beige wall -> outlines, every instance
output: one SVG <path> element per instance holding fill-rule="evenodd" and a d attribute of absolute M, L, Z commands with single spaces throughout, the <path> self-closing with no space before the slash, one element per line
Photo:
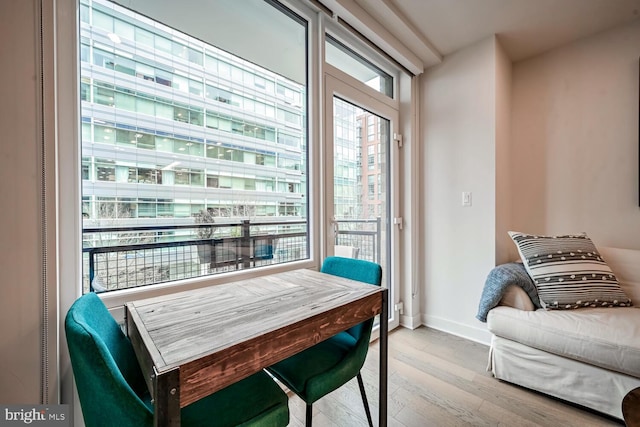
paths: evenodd
<path fill-rule="evenodd" d="M 531 59 L 511 65 L 499 44 L 491 38 L 445 58 L 442 64 L 428 70 L 421 80 L 422 114 L 422 186 L 421 215 L 423 219 L 421 254 L 425 262 L 422 272 L 421 304 L 423 324 L 488 343 L 486 327 L 474 318 L 486 275 L 494 265 L 517 258 L 517 252 L 505 233 L 510 229 L 535 233 L 555 234 L 585 231 L 600 245 L 640 249 L 640 209 L 638 205 L 638 128 L 640 24 L 636 22 L 572 43 Z M 473 191 L 473 207 L 460 207 L 461 191 Z"/>
<path fill-rule="evenodd" d="M 0 145 L 0 193 L 4 209 L 0 209 L 0 269 L 1 274 L 0 321 L 0 400 L 3 404 L 18 403 L 40 403 L 41 349 L 41 285 L 42 259 L 40 181 L 41 174 L 38 126 L 38 67 L 36 51 L 36 36 L 39 32 L 36 22 L 35 2 L 31 1 L 0 2 L 0 55 L 3 59 L 0 69 L 0 91 L 2 98 L 0 105 L 0 128 L 2 132 L 2 141 Z"/>
<path fill-rule="evenodd" d="M 512 77 L 512 63 L 499 43 L 497 42 L 496 59 L 496 139 L 495 143 L 496 163 L 496 237 L 496 246 L 495 250 L 496 264 L 505 263 L 517 257 L 517 251 L 512 252 L 513 244 L 507 233 L 511 227 L 512 219 L 512 207 L 511 162 L 510 158 L 511 152 L 511 99 Z"/>
<path fill-rule="evenodd" d="M 420 199 L 423 218 L 421 253 L 425 262 L 420 275 L 423 279 L 423 290 L 420 295 L 424 324 L 484 342 L 489 338 L 483 325 L 475 319 L 479 299 L 486 273 L 496 264 L 496 141 L 498 133 L 504 141 L 504 128 L 499 128 L 497 122 L 504 112 L 497 113 L 497 93 L 500 93 L 500 105 L 504 107 L 506 89 L 502 84 L 499 92 L 496 86 L 497 69 L 501 63 L 502 54 L 495 38 L 491 37 L 475 45 L 449 56 L 439 65 L 430 69 L 422 76 L 420 85 L 422 142 L 421 158 L 423 191 Z M 462 191 L 472 192 L 472 207 L 462 207 Z"/>
<path fill-rule="evenodd" d="M 640 249 L 640 210 L 638 206 L 638 70 L 640 51 L 640 23 L 636 22 L 574 43 L 529 60 L 515 64 L 513 70 L 512 162 L 517 173 L 513 173 L 513 226 L 520 231 L 551 234 L 586 231 L 597 244 Z"/>

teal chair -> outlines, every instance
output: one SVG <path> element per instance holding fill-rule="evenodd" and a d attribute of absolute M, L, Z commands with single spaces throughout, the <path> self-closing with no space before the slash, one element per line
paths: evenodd
<path fill-rule="evenodd" d="M 372 318 L 311 347 L 266 369 L 306 402 L 306 427 L 312 427 L 312 405 L 319 399 L 340 387 L 355 377 L 357 378 L 368 422 L 372 426 L 371 415 L 360 371 L 364 363 L 367 354 L 373 322 Z M 321 272 L 343 277 L 377 286 L 381 286 L 382 270 L 378 264 L 362 260 L 338 257 L 327 257 L 323 263 Z"/>
<path fill-rule="evenodd" d="M 88 293 L 76 300 L 68 312 L 65 321 L 65 328 L 72 366 L 84 420 L 86 426 L 140 427 L 153 425 L 154 408 L 134 352 L 132 345 L 96 294 Z M 288 399 L 285 393 L 265 372 L 261 371 L 212 395 L 191 404 L 181 410 L 181 426 L 286 426 L 289 422 Z"/>

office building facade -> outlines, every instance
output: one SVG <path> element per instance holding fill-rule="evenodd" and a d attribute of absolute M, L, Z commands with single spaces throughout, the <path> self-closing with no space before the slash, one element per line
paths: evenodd
<path fill-rule="evenodd" d="M 206 209 L 215 217 L 273 220 L 302 219 L 307 217 L 306 145 L 306 103 L 305 86 L 235 56 L 229 53 L 105 0 L 82 0 L 80 4 L 80 45 L 83 218 L 86 226 L 131 226 L 193 223 L 193 216 Z"/>

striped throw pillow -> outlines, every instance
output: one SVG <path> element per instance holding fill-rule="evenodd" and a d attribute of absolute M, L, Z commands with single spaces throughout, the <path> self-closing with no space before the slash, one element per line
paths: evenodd
<path fill-rule="evenodd" d="M 527 271 L 536 285 L 542 306 L 547 309 L 572 309 L 584 307 L 619 307 L 631 306 L 632 302 L 620 287 L 617 278 L 602 258 L 590 238 L 585 234 L 549 236 L 533 235 L 510 231 L 509 234 L 516 245 Z"/>

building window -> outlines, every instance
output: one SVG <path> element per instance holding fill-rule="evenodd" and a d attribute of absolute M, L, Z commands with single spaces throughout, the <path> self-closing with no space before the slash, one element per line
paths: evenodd
<path fill-rule="evenodd" d="M 373 200 L 375 197 L 375 175 L 368 175 L 367 179 L 368 197 L 369 200 Z"/>
<path fill-rule="evenodd" d="M 284 244 L 271 263 L 286 262 L 309 258 L 309 245 L 307 217 L 307 101 L 306 56 L 307 22 L 281 5 L 275 7 L 269 2 L 242 3 L 247 13 L 265 17 L 265 26 L 290 21 L 288 38 L 299 41 L 301 56 L 289 75 L 234 54 L 233 45 L 220 49 L 191 28 L 174 28 L 170 22 L 154 21 L 153 10 L 129 10 L 110 0 L 80 0 L 79 36 L 81 121 L 82 125 L 82 212 L 84 228 L 93 230 L 84 234 L 84 292 L 91 291 L 90 277 L 99 277 L 108 291 L 229 271 L 239 267 L 198 259 L 198 244 L 185 245 L 185 241 L 198 239 L 196 219 L 206 216 L 221 224 L 215 226 L 213 235 L 230 241 L 246 232 L 241 229 L 249 218 L 250 234 L 270 234 Z M 290 61 L 290 57 L 276 58 L 284 53 L 273 52 L 274 63 Z M 265 227 L 259 217 L 281 217 Z M 131 250 L 132 245 L 144 243 L 146 252 Z M 94 257 L 95 271 L 89 271 L 88 257 Z M 112 248 L 105 254 L 91 249 Z M 285 172 L 294 182 L 281 179 Z M 289 239 L 283 229 L 296 236 Z M 279 19 L 266 19 L 276 13 Z M 238 18 L 237 25 L 247 25 Z M 116 227 L 120 232 L 107 231 Z"/>

